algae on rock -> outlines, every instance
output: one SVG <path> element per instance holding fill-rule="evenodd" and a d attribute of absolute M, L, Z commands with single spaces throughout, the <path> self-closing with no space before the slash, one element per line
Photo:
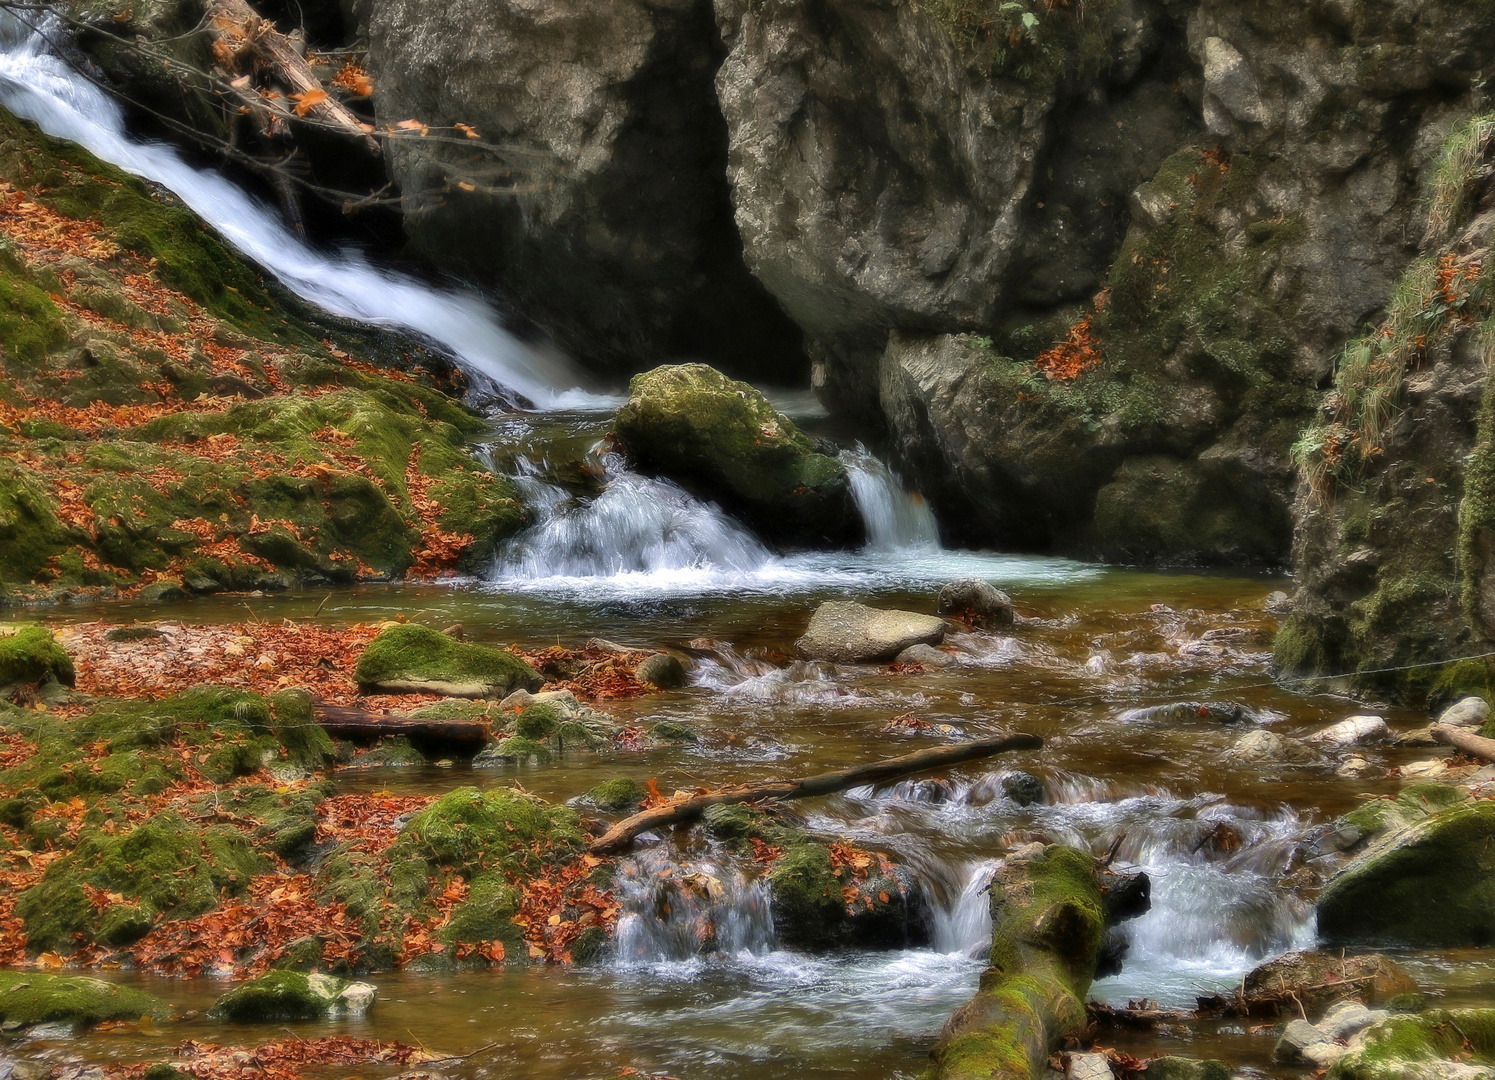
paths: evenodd
<path fill-rule="evenodd" d="M 153 995 L 99 979 L 28 972 L 0 972 L 0 1023 L 28 1027 L 44 1023 L 63 1022 L 82 1028 L 113 1020 L 133 1021 L 142 1019 L 165 1020 L 170 1015 L 166 1005 Z"/>
<path fill-rule="evenodd" d="M 432 629 L 414 624 L 391 626 L 369 642 L 353 673 L 360 686 L 391 692 L 438 692 L 460 697 L 503 698 L 516 689 L 539 690 L 545 679 L 524 661 L 508 651 L 464 643 Z"/>

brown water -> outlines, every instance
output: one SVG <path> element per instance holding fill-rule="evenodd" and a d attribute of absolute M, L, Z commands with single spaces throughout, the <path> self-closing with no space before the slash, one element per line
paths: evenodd
<path fill-rule="evenodd" d="M 712 509 L 610 466 L 608 495 L 578 509 L 563 490 L 564 472 L 510 431 L 507 470 L 522 474 L 534 505 L 553 506 L 485 581 L 245 598 L 201 598 L 164 607 L 128 603 L 47 611 L 50 620 L 217 622 L 288 618 L 340 623 L 405 616 L 440 628 L 459 621 L 475 641 L 579 644 L 596 635 L 632 645 L 686 647 L 698 658 L 691 688 L 605 706 L 625 723 L 669 716 L 699 733 L 694 746 L 568 757 L 551 765 L 486 771 L 466 766 L 341 770 L 343 789 L 420 793 L 512 783 L 559 801 L 619 775 L 656 779 L 663 790 L 809 774 L 1005 729 L 1036 733 L 1044 749 L 956 769 L 946 776 L 795 804 L 810 827 L 899 855 L 919 876 L 937 909 L 930 947 L 809 957 L 777 946 L 753 874 L 698 840 L 646 844 L 618 877 L 626 908 L 613 955 L 587 967 L 372 976 L 381 996 L 367 1019 L 297 1027 L 304 1038 L 329 1031 L 407 1041 L 468 1058 L 439 1067 L 457 1076 L 606 1077 L 628 1068 L 685 1078 L 867 1078 L 917 1075 L 945 1018 L 972 993 L 990 932 L 982 886 L 993 859 L 1034 837 L 1105 851 L 1120 833 L 1119 859 L 1152 875 L 1154 910 L 1125 927 L 1132 947 L 1121 975 L 1097 981 L 1093 995 L 1115 1004 L 1142 997 L 1190 1007 L 1196 994 L 1230 988 L 1258 961 L 1313 941 L 1312 908 L 1277 884 L 1307 833 L 1367 797 L 1398 789 L 1384 771 L 1432 752 L 1369 748 L 1378 778 L 1338 780 L 1329 769 L 1234 763 L 1224 751 L 1253 726 L 1299 737 L 1369 707 L 1318 689 L 1275 685 L 1266 664 L 1277 621 L 1265 604 L 1282 579 L 1152 573 L 1047 559 L 938 551 L 916 506 L 868 474 L 867 517 L 880 541 L 864 553 L 776 558 Z M 916 674 L 793 663 L 793 644 L 819 601 L 843 597 L 930 612 L 939 583 L 961 576 L 982 576 L 1014 594 L 1019 623 L 1006 635 L 957 635 L 958 666 Z M 280 1028 L 229 1030 L 196 1016 L 154 1032 L 120 1031 L 31 1047 L 31 1053 L 148 1061 L 185 1038 L 250 1042 L 285 1034 Z M 1272 1039 L 1218 1022 L 1154 1034 L 1101 1033 L 1131 1051 L 1219 1056 L 1250 1069 L 1267 1069 Z M 1458 1003 L 1488 1000 L 1495 978 L 1495 952 L 1407 956 L 1425 982 Z M 677 902 L 670 918 L 656 917 L 654 873 L 670 863 L 715 875 L 728 886 L 724 901 Z M 119 972 L 186 1011 L 203 1012 L 224 987 L 215 979 L 167 980 Z M 1002 794 L 1001 777 L 1016 768 L 1044 778 L 1048 800 L 1023 809 Z M 560 419 L 538 441 L 573 462 L 596 428 Z M 681 928 L 706 904 L 725 947 L 703 958 Z M 883 731 L 888 719 L 908 712 L 946 729 L 911 737 Z M 1427 723 L 1413 712 L 1374 707 L 1399 730 Z M 1230 851 L 1202 841 L 1223 822 L 1241 842 Z"/>

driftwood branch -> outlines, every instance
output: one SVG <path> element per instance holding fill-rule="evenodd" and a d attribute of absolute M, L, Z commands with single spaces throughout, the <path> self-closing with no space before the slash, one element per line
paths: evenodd
<path fill-rule="evenodd" d="M 696 819 L 710 806 L 741 803 L 768 799 L 785 800 L 824 795 L 858 786 L 881 782 L 964 762 L 992 757 L 1008 751 L 1039 749 L 1043 740 L 1030 734 L 1016 734 L 927 749 L 890 759 L 806 778 L 774 781 L 723 788 L 711 793 L 652 807 L 619 822 L 589 846 L 591 854 L 608 854 L 625 849 L 640 833 Z"/>
<path fill-rule="evenodd" d="M 357 140 L 373 153 L 379 152 L 378 144 L 346 107 L 330 95 L 287 36 L 274 29 L 273 23 L 262 18 L 246 0 L 211 0 L 207 14 L 208 31 L 213 40 L 215 57 L 232 74 L 238 59 L 247 55 L 274 75 L 292 95 L 304 95 L 302 115 L 342 132 Z M 236 86 L 240 99 L 256 113 L 263 113 L 266 106 L 254 93 Z M 271 130 L 280 125 L 271 120 Z"/>
<path fill-rule="evenodd" d="M 418 718 L 400 714 L 386 715 L 352 707 L 320 704 L 316 708 L 318 724 L 331 735 L 353 741 L 370 741 L 387 736 L 405 736 L 417 741 L 457 745 L 482 745 L 490 738 L 490 729 L 487 722 L 480 720 L 441 720 Z"/>
<path fill-rule="evenodd" d="M 1467 729 L 1438 723 L 1431 728 L 1431 734 L 1433 738 L 1462 752 L 1486 762 L 1495 762 L 1495 740 L 1480 736 Z"/>

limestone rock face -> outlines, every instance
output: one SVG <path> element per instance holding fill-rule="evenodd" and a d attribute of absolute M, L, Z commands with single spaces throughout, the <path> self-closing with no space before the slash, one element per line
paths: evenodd
<path fill-rule="evenodd" d="M 406 230 L 417 249 L 442 268 L 483 284 L 586 362 L 636 368 L 646 358 L 682 353 L 745 366 L 783 381 L 803 371 L 799 334 L 743 266 L 725 180 L 726 134 L 710 82 L 722 50 L 709 6 L 697 0 L 582 0 L 427 3 L 422 0 L 362 0 L 379 123 L 416 119 L 447 138 L 393 140 L 388 153 L 390 172 L 403 194 Z M 459 122 L 482 137 L 464 138 Z"/>
<path fill-rule="evenodd" d="M 821 546 L 854 543 L 862 540 L 863 530 L 844 465 L 824 452 L 751 386 L 731 380 L 704 364 L 659 367 L 632 379 L 629 401 L 616 414 L 615 433 L 632 462 L 645 471 L 667 477 L 701 498 L 716 501 L 771 541 L 794 546 Z"/>
<path fill-rule="evenodd" d="M 804 635 L 796 643 L 796 648 L 805 658 L 841 663 L 856 663 L 891 659 L 915 644 L 936 645 L 943 639 L 947 626 L 944 619 L 910 612 L 875 609 L 855 602 L 829 601 L 817 608 Z"/>

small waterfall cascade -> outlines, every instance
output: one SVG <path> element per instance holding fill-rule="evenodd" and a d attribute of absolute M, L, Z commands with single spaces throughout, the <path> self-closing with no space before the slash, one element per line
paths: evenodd
<path fill-rule="evenodd" d="M 840 454 L 840 460 L 847 469 L 853 496 L 865 524 L 869 550 L 892 551 L 914 548 L 936 549 L 940 546 L 938 527 L 932 511 L 920 495 L 906 491 L 898 477 L 881 461 L 859 445 Z"/>
<path fill-rule="evenodd" d="M 499 582 L 569 578 L 612 578 L 624 575 L 645 576 L 689 575 L 717 571 L 746 574 L 767 564 L 774 557 L 749 531 L 715 506 L 702 502 L 669 481 L 648 478 L 627 470 L 620 456 L 611 453 L 601 459 L 606 476 L 600 493 L 577 503 L 567 491 L 540 478 L 535 467 L 522 465 L 517 478 L 538 521 L 500 550 L 490 577 Z"/>
<path fill-rule="evenodd" d="M 742 870 L 713 860 L 676 864 L 658 849 L 647 849 L 623 866 L 615 886 L 624 898 L 625 909 L 614 939 L 615 954 L 621 964 L 690 961 L 706 953 L 727 956 L 767 954 L 775 945 L 767 892 L 761 880 L 749 880 Z"/>
<path fill-rule="evenodd" d="M 646 477 L 630 470 L 617 452 L 596 453 L 589 460 L 603 478 L 598 493 L 580 498 L 544 478 L 553 466 L 522 458 L 509 467 L 538 521 L 502 548 L 489 575 L 490 581 L 519 588 L 533 583 L 613 579 L 658 585 L 713 582 L 738 585 L 749 579 L 780 582 L 803 575 L 794 558 L 774 555 L 750 530 L 713 503 L 704 502 L 670 481 Z M 933 515 L 917 496 L 906 493 L 895 476 L 873 456 L 860 450 L 843 455 L 869 540 L 866 552 L 938 551 L 938 535 Z"/>
<path fill-rule="evenodd" d="M 47 134 L 77 143 L 109 163 L 170 190 L 242 254 L 265 269 L 297 296 L 332 314 L 369 325 L 403 330 L 435 343 L 470 372 L 542 409 L 606 404 L 607 400 L 579 390 L 580 380 L 564 359 L 539 355 L 503 329 L 493 309 L 475 295 L 435 289 L 405 275 L 378 268 L 352 248 L 323 254 L 292 234 L 275 213 L 219 174 L 192 166 L 168 145 L 137 141 L 127 134 L 123 113 L 109 97 L 47 48 L 46 34 L 63 32 L 51 25 L 35 32 L 10 14 L 0 13 L 0 104 L 17 115 L 35 122 Z"/>

